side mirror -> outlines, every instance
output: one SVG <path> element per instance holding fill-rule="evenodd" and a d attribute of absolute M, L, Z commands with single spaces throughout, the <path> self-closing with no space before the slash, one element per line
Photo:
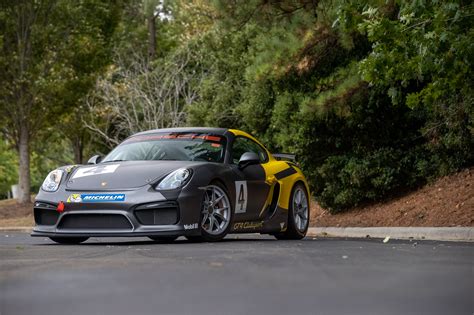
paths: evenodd
<path fill-rule="evenodd" d="M 102 160 L 102 156 L 98 155 L 96 155 L 92 156 L 88 161 L 87 164 L 97 164 Z"/>
<path fill-rule="evenodd" d="M 243 169 L 249 165 L 255 164 L 259 164 L 260 162 L 259 156 L 256 153 L 252 152 L 246 152 L 244 153 L 243 153 L 240 159 L 238 164 L 239 168 Z"/>

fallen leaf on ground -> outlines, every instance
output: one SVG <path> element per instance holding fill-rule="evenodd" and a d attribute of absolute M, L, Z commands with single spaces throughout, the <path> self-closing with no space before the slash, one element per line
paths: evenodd
<path fill-rule="evenodd" d="M 212 262 L 208 265 L 215 267 L 221 267 L 224 265 L 220 262 Z"/>

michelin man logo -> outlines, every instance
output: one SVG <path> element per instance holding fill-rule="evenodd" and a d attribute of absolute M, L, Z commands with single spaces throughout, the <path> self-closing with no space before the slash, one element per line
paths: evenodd
<path fill-rule="evenodd" d="M 67 202 L 70 203 L 78 203 L 82 202 L 82 198 L 80 194 L 72 194 L 67 198 Z"/>

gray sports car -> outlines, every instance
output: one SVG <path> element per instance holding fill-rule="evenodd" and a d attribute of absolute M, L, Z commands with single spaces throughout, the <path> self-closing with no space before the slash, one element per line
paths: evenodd
<path fill-rule="evenodd" d="M 252 136 L 240 130 L 216 128 L 177 128 L 146 131 L 129 137 L 103 158 L 97 155 L 91 158 L 87 165 L 64 166 L 49 172 L 34 202 L 34 216 L 36 224 L 31 236 L 46 236 L 59 243 L 81 243 L 91 237 L 113 237 L 146 236 L 156 241 L 167 242 L 182 236 L 194 241 L 214 241 L 222 239 L 227 233 L 245 233 L 254 232 L 271 234 L 280 239 L 301 239 L 307 232 L 309 220 L 309 189 L 305 178 L 298 166 L 293 162 L 294 156 L 286 154 L 272 154 Z"/>

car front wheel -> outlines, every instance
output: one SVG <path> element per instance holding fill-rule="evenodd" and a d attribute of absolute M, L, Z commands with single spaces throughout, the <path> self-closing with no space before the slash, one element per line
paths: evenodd
<path fill-rule="evenodd" d="M 200 221 L 201 236 L 187 236 L 186 238 L 191 241 L 218 241 L 224 238 L 227 234 L 229 230 L 232 217 L 232 209 L 228 195 L 224 187 L 219 183 L 215 183 L 206 187 L 201 206 L 201 223 Z"/>

